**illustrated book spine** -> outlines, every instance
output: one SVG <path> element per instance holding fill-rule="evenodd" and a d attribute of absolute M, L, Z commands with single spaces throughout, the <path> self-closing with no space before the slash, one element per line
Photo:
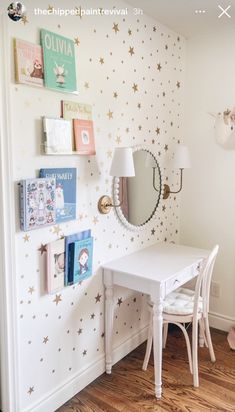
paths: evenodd
<path fill-rule="evenodd" d="M 31 230 L 50 225 L 55 224 L 56 220 L 55 195 L 55 185 L 56 183 L 54 178 L 36 178 L 34 179 L 30 179 L 22 180 L 20 184 L 20 214 L 21 228 L 25 231 Z"/>
<path fill-rule="evenodd" d="M 76 219 L 76 183 L 77 173 L 76 168 L 51 168 L 47 169 L 40 169 L 40 177 L 51 177 L 56 179 L 56 222 L 59 223 L 67 221 Z"/>
<path fill-rule="evenodd" d="M 91 230 L 90 229 L 75 234 L 66 236 L 65 239 L 65 285 L 66 285 L 73 283 L 73 277 L 70 272 L 71 268 L 73 271 L 73 266 L 70 265 L 71 257 L 73 260 L 73 253 L 71 255 L 69 248 L 70 245 L 75 243 L 76 241 L 81 240 L 88 238 L 90 238 L 91 234 Z M 74 251 L 74 245 L 73 248 L 72 252 L 75 252 Z"/>
<path fill-rule="evenodd" d="M 96 153 L 95 148 L 94 134 L 93 125 L 93 121 L 89 120 L 86 120 L 74 119 L 73 122 L 74 131 L 75 145 L 76 152 L 80 154 L 89 155 L 93 155 Z"/>
<path fill-rule="evenodd" d="M 47 293 L 54 293 L 64 287 L 64 280 L 65 258 L 65 244 L 64 239 L 59 239 L 59 240 L 52 242 L 47 245 Z"/>

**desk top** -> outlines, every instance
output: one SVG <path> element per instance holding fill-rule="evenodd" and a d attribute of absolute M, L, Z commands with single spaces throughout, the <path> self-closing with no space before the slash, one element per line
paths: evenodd
<path fill-rule="evenodd" d="M 174 277 L 179 273 L 195 264 L 200 262 L 209 255 L 210 251 L 203 249 L 163 242 L 164 243 L 158 243 L 130 254 L 103 264 L 102 267 L 105 270 L 109 270 L 120 273 L 127 274 L 141 278 L 163 282 Z"/>

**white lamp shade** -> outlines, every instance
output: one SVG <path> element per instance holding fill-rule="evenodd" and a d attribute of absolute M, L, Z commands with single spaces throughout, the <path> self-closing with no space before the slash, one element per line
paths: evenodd
<path fill-rule="evenodd" d="M 152 154 L 148 152 L 147 151 L 145 162 L 145 167 L 148 168 L 157 168 L 157 165 L 156 160 Z"/>
<path fill-rule="evenodd" d="M 135 172 L 133 158 L 132 148 L 128 147 L 124 148 L 124 147 L 120 148 L 115 148 L 110 170 L 110 174 L 111 176 L 122 177 L 128 177 L 135 176 Z"/>
<path fill-rule="evenodd" d="M 191 168 L 191 163 L 189 151 L 187 146 L 181 145 L 177 145 L 175 151 L 174 157 L 172 161 L 172 167 L 175 169 L 180 169 Z"/>

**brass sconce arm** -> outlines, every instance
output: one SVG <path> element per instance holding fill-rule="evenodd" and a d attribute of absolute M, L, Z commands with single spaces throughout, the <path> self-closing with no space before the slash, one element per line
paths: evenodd
<path fill-rule="evenodd" d="M 176 191 L 171 191 L 169 185 L 165 184 L 164 183 L 163 195 L 163 199 L 167 199 L 172 192 L 172 194 L 176 194 L 178 193 L 182 190 L 183 176 L 183 168 L 180 168 L 180 188 Z"/>
<path fill-rule="evenodd" d="M 122 186 L 121 193 L 122 197 L 119 203 L 119 204 L 114 205 L 110 196 L 105 195 L 101 196 L 98 202 L 98 209 L 101 214 L 107 214 L 110 212 L 111 208 L 114 208 L 122 206 L 123 202 L 124 181 L 124 180 L 125 179 L 121 178 L 122 184 L 121 182 Z"/>

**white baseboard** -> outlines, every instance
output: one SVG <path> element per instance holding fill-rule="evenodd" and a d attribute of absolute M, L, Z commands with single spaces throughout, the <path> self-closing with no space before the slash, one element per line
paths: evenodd
<path fill-rule="evenodd" d="M 225 331 L 227 332 L 233 324 L 234 326 L 235 324 L 235 318 L 228 317 L 215 312 L 210 312 L 209 317 L 209 322 L 210 326 L 219 330 Z"/>
<path fill-rule="evenodd" d="M 98 377 L 105 372 L 105 356 L 103 353 L 96 361 L 91 363 L 82 370 L 81 370 L 70 379 L 51 392 L 45 395 L 43 398 L 24 410 L 23 412 L 53 412 Z M 142 343 L 147 339 L 147 326 L 146 326 L 116 347 L 114 347 L 113 354 L 113 363 L 117 362 Z"/>

